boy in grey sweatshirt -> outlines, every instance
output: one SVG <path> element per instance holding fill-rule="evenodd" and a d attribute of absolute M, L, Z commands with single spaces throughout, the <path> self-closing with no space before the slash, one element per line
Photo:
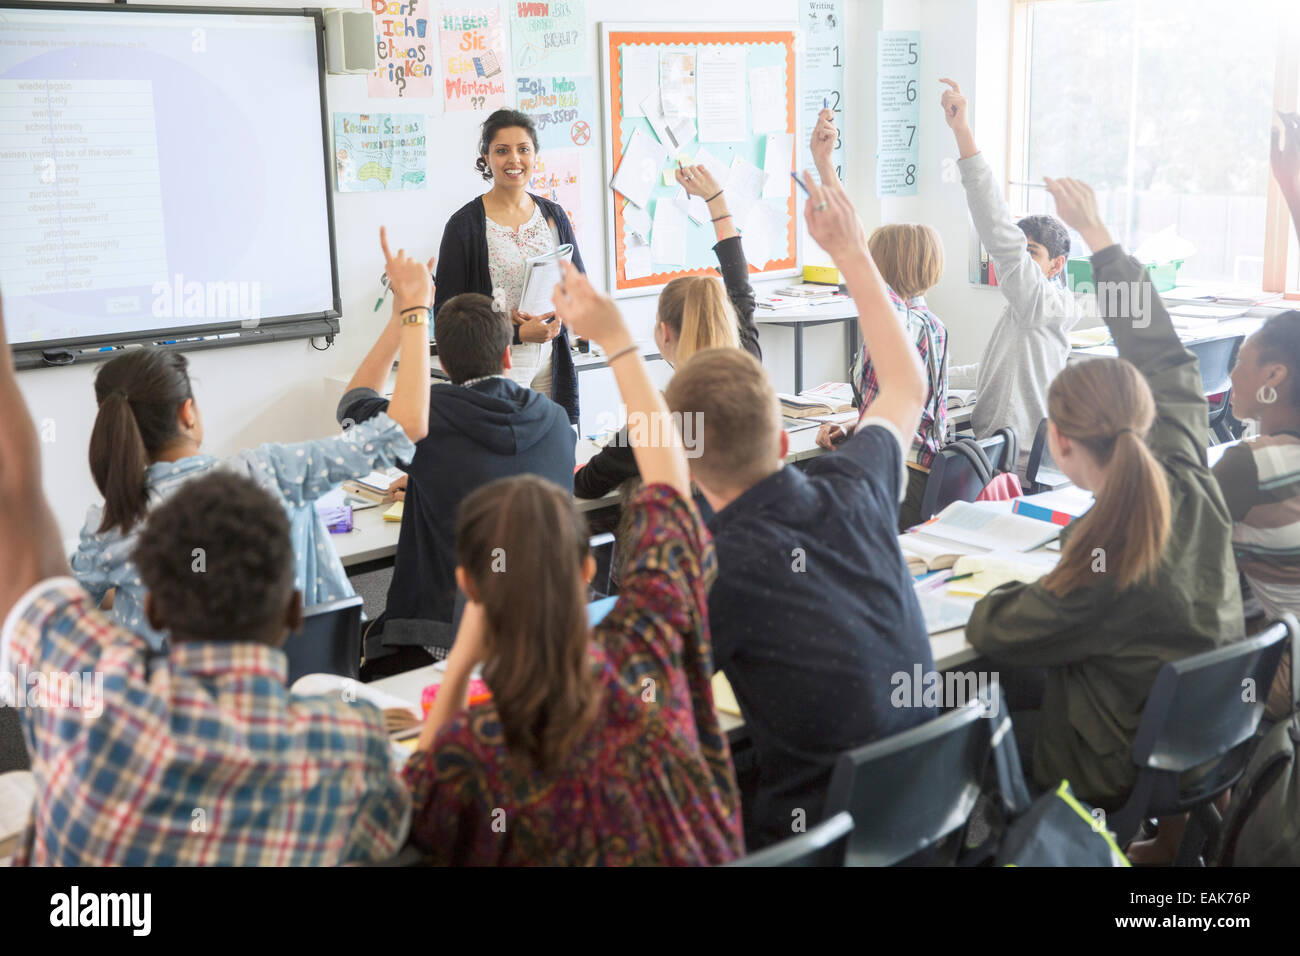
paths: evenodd
<path fill-rule="evenodd" d="M 1048 387 L 1064 368 L 1070 351 L 1068 335 L 1082 315 L 1075 294 L 1061 282 L 1069 249 L 1068 231 L 1054 216 L 1032 216 L 1013 220 L 990 168 L 976 146 L 968 121 L 967 101 L 953 80 L 941 80 L 951 88 L 941 96 L 945 119 L 953 132 L 961 154 L 958 163 L 972 219 L 992 262 L 1000 289 L 1007 303 L 977 365 L 949 367 L 949 387 L 976 389 L 977 403 L 970 422 L 977 438 L 986 437 L 1001 427 L 1010 426 L 1019 438 L 1020 452 L 1017 470 L 1022 479 L 1036 428 L 1046 416 Z"/>

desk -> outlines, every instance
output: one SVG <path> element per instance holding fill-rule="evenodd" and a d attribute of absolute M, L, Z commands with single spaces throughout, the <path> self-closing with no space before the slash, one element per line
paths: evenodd
<path fill-rule="evenodd" d="M 1181 341 L 1187 345 L 1227 338 L 1252 335 L 1262 326 L 1269 316 L 1261 315 L 1247 315 L 1194 329 L 1177 330 Z M 1113 344 L 1075 348 L 1071 348 L 1069 360 L 1083 359 L 1095 357 L 1118 357 L 1118 350 Z"/>
<path fill-rule="evenodd" d="M 794 331 L 795 345 L 794 355 L 795 373 L 794 393 L 803 391 L 803 332 L 806 327 L 838 323 L 846 323 L 847 330 L 848 366 L 852 363 L 857 351 L 858 333 L 858 315 L 856 305 L 851 302 L 808 307 L 796 310 L 774 310 L 756 309 L 754 317 L 755 324 L 790 328 Z"/>

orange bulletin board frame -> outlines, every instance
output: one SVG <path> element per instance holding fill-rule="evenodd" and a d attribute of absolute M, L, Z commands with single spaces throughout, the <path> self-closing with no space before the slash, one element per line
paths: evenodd
<path fill-rule="evenodd" d="M 650 294 L 680 276 L 717 275 L 716 262 L 628 280 L 625 276 L 626 257 L 623 207 L 626 200 L 609 186 L 622 159 L 625 122 L 622 110 L 622 81 L 620 48 L 626 45 L 651 45 L 655 46 L 780 45 L 785 49 L 786 132 L 795 134 L 794 157 L 798 157 L 799 129 L 796 107 L 798 100 L 798 68 L 795 27 L 774 26 L 740 30 L 698 24 L 669 30 L 659 25 L 604 23 L 602 27 L 603 92 L 605 124 L 604 165 L 606 200 L 606 254 L 608 289 L 616 297 Z M 796 274 L 799 252 L 798 205 L 794 182 L 789 182 L 787 200 L 786 256 L 768 261 L 761 270 L 750 264 L 750 274 L 774 278 Z M 691 155 L 701 144 L 694 140 L 683 150 Z M 640 118 L 631 117 L 627 126 Z"/>

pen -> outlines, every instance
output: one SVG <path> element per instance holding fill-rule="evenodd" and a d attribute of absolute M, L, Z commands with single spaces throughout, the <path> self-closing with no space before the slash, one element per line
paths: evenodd
<path fill-rule="evenodd" d="M 823 109 L 827 109 L 829 106 L 827 97 L 823 97 Z"/>
<path fill-rule="evenodd" d="M 958 581 L 974 577 L 976 572 L 970 572 L 958 575 L 954 575 L 948 578 L 946 583 L 950 583 L 954 581 Z"/>
<path fill-rule="evenodd" d="M 794 171 L 790 173 L 791 177 L 800 187 L 805 193 L 805 194 L 810 196 L 810 192 L 805 184 Z"/>

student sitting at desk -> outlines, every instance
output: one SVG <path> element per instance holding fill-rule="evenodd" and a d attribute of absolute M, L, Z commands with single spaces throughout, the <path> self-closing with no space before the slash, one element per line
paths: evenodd
<path fill-rule="evenodd" d="M 138 526 L 150 509 L 188 481 L 217 467 L 243 472 L 276 495 L 290 515 L 296 561 L 295 585 L 309 605 L 351 596 L 354 592 L 314 502 L 343 481 L 411 459 L 428 426 L 428 307 L 432 290 L 428 264 L 390 254 L 383 229 L 381 239 L 395 296 L 393 315 L 381 338 L 404 357 L 389 414 L 338 436 L 292 444 L 266 444 L 223 460 L 199 452 L 204 429 L 182 353 L 159 348 L 128 351 L 104 363 L 94 380 L 98 408 L 90 443 L 90 467 L 105 504 L 91 507 L 71 566 L 80 584 L 100 604 L 112 590 L 112 617 L 143 636 L 158 650 L 165 637 L 151 626 L 143 609 L 144 586 L 131 556 Z"/>
<path fill-rule="evenodd" d="M 1069 234 L 1059 220 L 1049 215 L 1032 215 L 1013 220 L 989 165 L 976 146 L 969 124 L 967 101 L 953 80 L 942 80 L 951 88 L 941 96 L 945 119 L 953 131 L 960 153 L 958 164 L 972 220 L 996 272 L 998 286 L 1007 303 L 978 364 L 950 367 L 948 385 L 955 388 L 976 388 L 977 402 L 970 422 L 977 438 L 990 437 L 999 427 L 1010 426 L 1019 440 L 1020 452 L 1017 471 L 1023 480 L 1033 437 L 1047 410 L 1046 394 L 1051 381 L 1065 368 L 1070 350 L 1068 334 L 1080 319 L 1080 308 L 1072 291 L 1064 284 L 1066 260 L 1070 250 Z"/>
<path fill-rule="evenodd" d="M 725 862 L 743 853 L 737 790 L 726 736 L 719 725 L 711 688 L 712 662 L 705 594 L 714 570 L 713 548 L 691 499 L 686 461 L 680 442 L 661 441 L 634 447 L 644 485 L 631 502 L 636 541 L 617 604 L 593 630 L 587 625 L 587 584 L 595 572 L 584 521 L 568 491 L 529 475 L 492 482 L 464 500 L 457 528 L 457 579 L 468 601 L 438 695 L 404 773 L 415 800 L 412 840 L 438 863 L 486 865 L 705 865 Z M 553 300 L 566 323 L 604 348 L 629 411 L 675 434 L 666 409 L 613 302 L 568 265 Z M 491 700 L 468 704 L 470 674 L 480 662 Z"/>
<path fill-rule="evenodd" d="M 1097 358 L 1069 365 L 1053 382 L 1048 398 L 1048 441 L 1056 464 L 1075 484 L 1096 494 L 1094 507 L 1064 532 L 1060 563 L 1050 574 L 1033 584 L 1013 583 L 991 591 L 975 607 L 964 632 L 971 645 L 998 663 L 1045 669 L 1038 717 L 1022 709 L 1037 702 L 1011 700 L 1018 743 L 1032 743 L 1032 779 L 1039 787 L 1052 787 L 1067 778 L 1079 798 L 1111 811 L 1124 803 L 1137 775 L 1131 749 L 1147 697 L 1160 666 L 1243 637 L 1242 605 L 1232 554 L 1232 526 L 1222 492 L 1206 466 L 1207 409 L 1196 357 L 1181 343 L 1145 269 L 1113 242 L 1099 215 L 1093 190 L 1081 182 L 1065 179 L 1047 182 L 1061 216 L 1089 243 L 1096 280 L 1130 284 L 1140 295 L 1103 298 L 1103 310 L 1121 308 L 1121 314 L 1104 314 L 1121 358 Z M 1179 830 L 1161 825 L 1162 842 Z"/>
<path fill-rule="evenodd" d="M 0 680 L 29 692 L 33 675 L 84 675 L 83 693 L 18 709 L 37 790 L 31 823 L 16 862 L 40 865 L 324 865 L 384 859 L 401 845 L 410 812 L 410 797 L 392 765 L 384 719 L 376 707 L 335 697 L 292 699 L 285 686 L 286 660 L 279 647 L 303 619 L 289 523 L 282 501 L 247 478 L 217 469 L 190 481 L 154 508 L 133 543 L 153 630 L 171 633 L 170 653 L 156 656 L 148 642 L 107 617 L 70 576 L 57 527 L 42 490 L 37 432 L 18 389 L 0 317 L 0 495 L 0 552 L 6 556 L 0 583 Z M 198 553 L 204 555 L 203 573 L 194 573 Z"/>
<path fill-rule="evenodd" d="M 726 288 L 726 297 L 714 278 L 706 276 L 684 276 L 670 281 L 659 296 L 653 336 L 662 358 L 676 368 L 699 349 L 739 345 L 760 361 L 762 357 L 754 316 L 757 300 L 748 278 L 748 265 L 739 234 L 727 209 L 725 193 L 705 166 L 689 164 L 678 169 L 675 176 L 688 193 L 708 200 L 717 240 L 714 248 Z M 574 494 L 581 498 L 600 498 L 638 474 L 626 426 L 574 476 Z"/>
<path fill-rule="evenodd" d="M 786 838 L 821 819 L 832 767 L 842 752 L 925 721 L 933 708 L 893 706 L 891 674 L 934 669 L 928 634 L 897 539 L 898 504 L 905 492 L 905 456 L 920 417 L 927 386 L 917 356 L 890 303 L 849 200 L 832 176 L 820 187 L 812 184 L 805 209 L 810 235 L 835 259 L 859 311 L 859 325 L 877 363 L 879 389 L 851 438 L 834 454 L 817 457 L 804 471 L 782 465 L 789 444 L 776 394 L 761 365 L 738 349 L 699 351 L 677 371 L 665 394 L 673 412 L 700 422 L 703 443 L 690 460 L 694 479 L 716 513 L 710 525 L 718 551 L 719 576 L 709 594 L 709 616 L 714 638 L 714 663 L 730 680 L 756 748 L 759 774 L 756 799 L 745 807 L 746 839 L 752 849 Z"/>
<path fill-rule="evenodd" d="M 440 656 L 454 639 L 451 627 L 456 603 L 454 535 L 457 510 L 468 493 L 497 478 L 526 473 L 538 474 L 569 492 L 575 464 L 575 436 L 563 409 L 550 399 L 505 377 L 511 361 L 511 322 L 482 294 L 466 293 L 445 302 L 434 321 L 441 363 L 451 382 L 425 385 L 427 437 L 417 443 L 413 457 L 405 467 L 408 477 L 393 574 L 383 615 L 366 630 L 364 675 L 369 679 L 429 663 L 428 647 Z M 338 420 L 368 423 L 391 405 L 380 395 L 395 356 L 397 342 L 381 337 L 357 370 L 338 406 Z"/>

